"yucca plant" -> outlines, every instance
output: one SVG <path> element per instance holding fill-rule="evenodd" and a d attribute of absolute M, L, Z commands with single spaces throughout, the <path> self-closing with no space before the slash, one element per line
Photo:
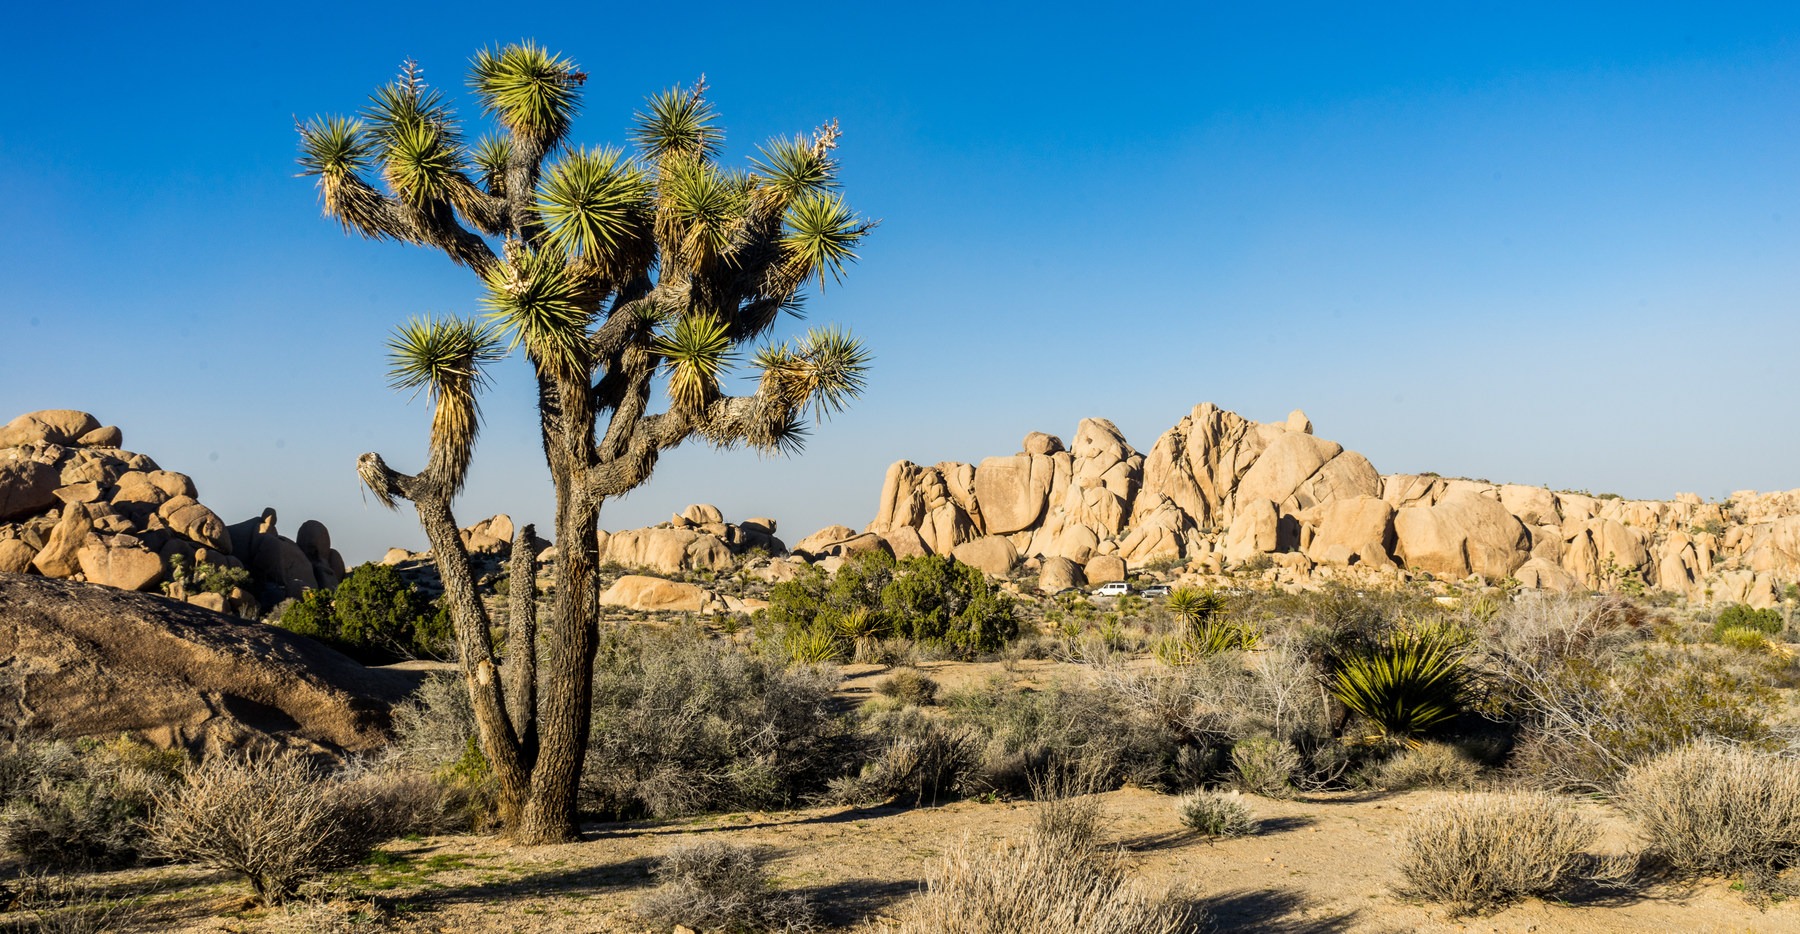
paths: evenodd
<path fill-rule="evenodd" d="M 1455 719 L 1462 712 L 1466 695 L 1465 653 L 1467 634 L 1446 625 L 1430 625 L 1398 629 L 1377 643 L 1350 652 L 1339 658 L 1329 686 L 1333 695 L 1349 711 L 1361 717 L 1371 727 L 1365 741 L 1416 745 L 1418 737 Z"/>
<path fill-rule="evenodd" d="M 576 836 L 575 798 L 589 732 L 592 663 L 598 638 L 597 529 L 602 504 L 647 482 L 663 454 L 689 440 L 791 454 L 803 442 L 808 424 L 841 411 L 862 391 L 870 356 L 862 344 L 835 326 L 784 337 L 777 330 L 784 311 L 797 317 L 807 287 L 840 281 L 874 223 L 853 212 L 839 192 L 835 120 L 808 135 L 777 137 L 742 167 L 720 164 L 724 132 L 701 82 L 652 95 L 628 132 L 634 148 L 574 145 L 569 138 L 588 75 L 571 60 L 529 41 L 479 51 L 468 66 L 468 89 L 487 128 L 471 141 L 452 94 L 429 84 L 412 61 L 355 116 L 323 116 L 299 125 L 301 173 L 316 180 L 326 215 L 352 234 L 434 248 L 476 275 L 483 290 L 481 317 L 416 319 L 398 328 L 389 344 L 395 388 L 426 394 L 434 409 L 426 465 L 416 474 L 400 473 L 373 452 L 358 459 L 360 476 L 382 504 L 414 503 L 443 581 L 484 756 L 492 768 L 508 836 L 525 843 L 563 842 Z M 533 638 L 515 639 L 502 668 L 451 506 L 473 457 L 487 367 L 511 352 L 523 353 L 539 400 L 538 422 L 557 506 L 555 611 L 545 628 L 548 664 L 538 670 Z M 534 633 L 535 593 L 514 593 L 512 632 Z M 750 376 L 750 392 L 733 395 L 732 376 Z M 515 579 L 533 590 L 529 556 Z M 665 411 L 651 403 L 658 390 L 669 397 Z"/>

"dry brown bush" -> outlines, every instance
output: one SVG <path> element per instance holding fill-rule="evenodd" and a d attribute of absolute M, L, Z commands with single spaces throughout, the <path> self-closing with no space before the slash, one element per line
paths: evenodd
<path fill-rule="evenodd" d="M 1071 844 L 1065 836 L 1031 833 L 1021 840 L 1004 842 L 991 848 L 965 840 L 928 871 L 927 889 L 911 905 L 898 928 L 899 934 L 1069 934 L 1184 934 L 1202 929 L 1199 913 L 1169 893 L 1154 895 L 1129 880 L 1117 853 Z"/>
<path fill-rule="evenodd" d="M 1782 887 L 1778 875 L 1800 858 L 1800 760 L 1722 745 L 1696 744 L 1671 751 L 1631 769 L 1622 783 L 1618 803 L 1632 816 L 1649 840 L 1650 856 L 1685 876 L 1719 875 L 1742 878 L 1746 893 L 1757 900 Z"/>
<path fill-rule="evenodd" d="M 1468 789 L 1475 786 L 1480 776 L 1480 765 L 1456 747 L 1445 743 L 1423 742 L 1415 747 L 1404 750 L 1380 766 L 1371 777 L 1372 784 L 1391 791 L 1416 788 Z"/>
<path fill-rule="evenodd" d="M 1461 794 L 1427 810 L 1408 828 L 1401 871 L 1406 881 L 1404 893 L 1448 905 L 1457 914 L 1497 909 L 1522 897 L 1551 895 L 1578 878 L 1590 859 L 1585 852 L 1599 834 L 1595 824 L 1577 812 L 1567 799 L 1539 792 Z"/>
<path fill-rule="evenodd" d="M 215 756 L 189 772 L 185 782 L 158 797 L 150 830 L 153 844 L 161 855 L 237 873 L 248 880 L 262 903 L 275 906 L 294 894 L 300 884 L 325 872 L 355 864 L 369 854 L 375 844 L 404 828 L 394 822 L 405 815 L 389 809 L 394 802 L 378 780 L 347 780 L 326 774 L 296 754 L 264 753 L 243 757 Z"/>

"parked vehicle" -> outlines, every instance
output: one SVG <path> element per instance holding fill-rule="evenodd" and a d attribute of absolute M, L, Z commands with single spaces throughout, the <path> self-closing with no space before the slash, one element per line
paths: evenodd
<path fill-rule="evenodd" d="M 1115 581 L 1104 584 L 1092 591 L 1094 596 L 1119 596 L 1128 595 L 1131 591 L 1128 583 L 1121 581 Z"/>
<path fill-rule="evenodd" d="M 1167 585 L 1153 585 L 1143 589 L 1140 593 L 1146 598 L 1168 597 L 1171 592 L 1171 588 Z"/>

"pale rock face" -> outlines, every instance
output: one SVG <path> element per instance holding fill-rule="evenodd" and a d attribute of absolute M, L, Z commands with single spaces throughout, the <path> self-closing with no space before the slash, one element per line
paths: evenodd
<path fill-rule="evenodd" d="M 612 533 L 607 540 L 604 560 L 628 567 L 647 569 L 672 575 L 687 570 L 721 570 L 730 568 L 734 561 L 726 545 L 715 537 L 687 529 L 643 528 Z"/>
<path fill-rule="evenodd" d="M 161 555 L 144 547 L 132 536 L 119 535 L 109 540 L 90 538 L 77 550 L 77 557 L 81 570 L 88 582 L 131 591 L 148 589 L 162 579 L 166 570 Z"/>
<path fill-rule="evenodd" d="M 101 427 L 97 419 L 89 413 L 72 410 L 44 410 L 19 416 L 0 429 L 0 448 L 39 443 L 70 445 L 79 438 Z"/>
<path fill-rule="evenodd" d="M 21 456 L 9 456 L 14 452 L 0 452 L 0 521 L 28 516 L 50 508 L 59 502 L 55 492 L 61 484 L 59 472 L 53 467 Z"/>
<path fill-rule="evenodd" d="M 714 524 L 722 524 L 724 520 L 723 514 L 717 507 L 710 504 L 694 504 L 688 506 L 681 515 L 685 519 L 697 525 Z"/>
<path fill-rule="evenodd" d="M 639 611 L 684 612 L 698 613 L 704 611 L 712 601 L 710 593 L 696 585 L 640 575 L 627 575 L 621 577 L 600 596 L 600 604 Z"/>
<path fill-rule="evenodd" d="M 1032 432 L 1025 436 L 1021 449 L 1028 455 L 1048 456 L 1063 451 L 1064 447 L 1062 440 L 1058 437 L 1041 432 Z"/>
<path fill-rule="evenodd" d="M 1089 585 L 1098 585 L 1110 582 L 1126 580 L 1127 570 L 1125 561 L 1117 556 L 1109 555 L 1099 555 L 1089 559 L 1084 568 L 1084 574 Z"/>
<path fill-rule="evenodd" d="M 1535 557 L 1527 561 L 1516 570 L 1513 575 L 1524 587 L 1557 592 L 1566 593 L 1582 589 L 1581 585 L 1574 576 L 1555 563 Z"/>
<path fill-rule="evenodd" d="M 212 510 L 188 496 L 174 496 L 159 507 L 157 515 L 161 517 L 172 531 L 195 543 L 226 554 L 231 554 L 232 544 L 226 525 Z M 325 527 L 321 524 L 313 522 L 321 531 Z M 303 524 L 302 531 L 307 530 Z"/>
<path fill-rule="evenodd" d="M 952 550 L 953 557 L 959 562 L 970 565 L 991 576 L 1002 577 L 1009 575 L 1019 559 L 1016 547 L 1004 537 L 990 535 L 961 544 Z"/>
<path fill-rule="evenodd" d="M 116 426 L 103 426 L 88 432 L 75 439 L 75 445 L 86 447 L 95 447 L 118 448 L 122 447 L 123 441 L 122 430 Z"/>
<path fill-rule="evenodd" d="M 1241 563 L 1255 555 L 1275 552 L 1279 546 L 1279 516 L 1274 503 L 1266 499 L 1241 503 L 1226 536 L 1223 554 L 1228 562 L 1235 564 Z"/>
<path fill-rule="evenodd" d="M 0 540 L 0 572 L 16 574 L 21 574 L 29 570 L 39 550 L 19 539 Z"/>
<path fill-rule="evenodd" d="M 1276 503 L 1285 503 L 1299 491 L 1301 484 L 1312 478 L 1328 462 L 1344 450 L 1339 445 L 1299 433 L 1282 432 L 1255 461 L 1239 483 L 1233 499 L 1238 503 L 1266 500 Z"/>
<path fill-rule="evenodd" d="M 904 526 L 884 533 L 880 536 L 885 542 L 889 551 L 898 559 L 929 556 L 933 552 L 916 529 L 909 526 Z"/>
<path fill-rule="evenodd" d="M 1068 589 L 1082 587 L 1087 583 L 1082 567 L 1073 561 L 1060 557 L 1045 558 L 1040 569 L 1038 589 L 1045 594 L 1054 594 Z"/>
<path fill-rule="evenodd" d="M 1285 425 L 1288 430 L 1305 434 L 1313 434 L 1313 424 L 1303 411 L 1299 409 L 1295 409 L 1288 414 Z"/>
<path fill-rule="evenodd" d="M 1407 569 L 1426 571 L 1440 577 L 1459 579 L 1475 573 L 1494 581 L 1511 575 L 1529 556 L 1528 536 L 1522 524 L 1496 499 L 1463 490 L 1450 494 L 1434 507 L 1413 506 L 1399 509 L 1395 515 L 1396 550 Z"/>
<path fill-rule="evenodd" d="M 803 539 L 792 547 L 792 551 L 797 554 L 816 555 L 825 555 L 829 547 L 855 537 L 860 533 L 844 525 L 832 525 L 824 528 Z"/>
<path fill-rule="evenodd" d="M 1394 520 L 1395 510 L 1389 503 L 1371 494 L 1352 498 L 1327 501 L 1313 508 L 1304 519 L 1313 531 L 1305 550 L 1308 557 L 1321 565 L 1393 567 L 1391 555 L 1395 541 Z"/>
<path fill-rule="evenodd" d="M 1012 533 L 1035 526 L 1044 513 L 1053 479 L 1054 461 L 1046 455 L 1016 455 L 1011 457 L 991 457 L 982 461 L 975 471 L 975 495 L 980 501 L 988 535 Z"/>
<path fill-rule="evenodd" d="M 66 506 L 56 526 L 50 531 L 45 544 L 32 559 L 32 566 L 45 577 L 68 578 L 80 570 L 79 551 L 89 536 L 92 526 L 86 507 L 80 504 L 72 503 Z"/>

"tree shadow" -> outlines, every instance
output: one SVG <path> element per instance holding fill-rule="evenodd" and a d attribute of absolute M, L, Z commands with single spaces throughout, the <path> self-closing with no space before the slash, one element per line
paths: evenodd
<path fill-rule="evenodd" d="M 407 893 L 404 900 L 411 905 L 427 909 L 459 904 L 533 898 L 553 894 L 586 893 L 609 889 L 648 886 L 653 880 L 651 870 L 656 862 L 656 857 L 642 856 L 620 862 L 589 866 L 567 867 L 521 875 L 510 879 L 489 879 L 466 883 L 442 883 Z"/>
<path fill-rule="evenodd" d="M 1176 849 L 1195 844 L 1213 845 L 1220 842 L 1220 838 L 1213 838 L 1188 830 L 1162 831 L 1119 840 L 1118 845 L 1129 851 L 1142 852 Z M 1263 836 L 1297 830 L 1317 823 L 1316 819 L 1305 816 L 1261 818 L 1251 836 Z"/>
<path fill-rule="evenodd" d="M 1258 819 L 1255 835 L 1264 835 L 1288 832 L 1311 826 L 1319 822 L 1316 818 L 1302 815 L 1262 818 Z"/>
<path fill-rule="evenodd" d="M 1333 934 L 1350 930 L 1357 917 L 1357 911 L 1341 912 L 1312 917 L 1301 916 L 1309 907 L 1309 900 L 1300 893 L 1270 889 L 1230 891 L 1202 899 L 1196 905 L 1209 916 L 1213 930 L 1221 932 L 1252 931 L 1262 934 Z"/>
<path fill-rule="evenodd" d="M 829 813 L 802 816 L 797 812 L 787 812 L 787 816 L 777 814 L 760 821 L 716 824 L 708 826 L 696 826 L 690 819 L 650 820 L 623 822 L 588 822 L 583 824 L 582 843 L 624 838 L 700 834 L 814 825 L 829 825 L 890 817 L 916 809 L 902 806 L 882 805 L 870 807 L 853 807 Z"/>
<path fill-rule="evenodd" d="M 848 928 L 871 921 L 886 913 L 888 908 L 921 891 L 923 884 L 922 880 L 853 879 L 789 890 L 793 894 L 804 896 L 819 909 L 821 919 L 834 928 Z"/>

